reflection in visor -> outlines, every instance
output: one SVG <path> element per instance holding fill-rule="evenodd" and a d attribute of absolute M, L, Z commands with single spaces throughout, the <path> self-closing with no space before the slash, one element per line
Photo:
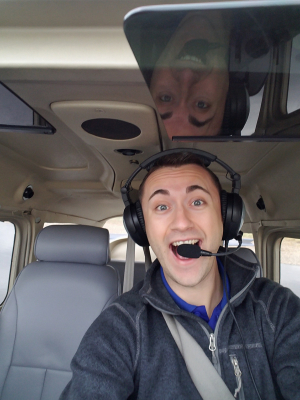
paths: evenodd
<path fill-rule="evenodd" d="M 186 43 L 181 51 L 177 57 L 178 60 L 183 60 L 194 61 L 199 63 L 201 62 L 204 66 L 211 67 L 208 62 L 207 53 L 210 51 L 221 47 L 220 43 L 211 43 L 206 40 L 202 39 L 193 39 Z"/>

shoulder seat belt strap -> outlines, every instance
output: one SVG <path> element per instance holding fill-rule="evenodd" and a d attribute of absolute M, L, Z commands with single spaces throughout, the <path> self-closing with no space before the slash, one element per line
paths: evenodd
<path fill-rule="evenodd" d="M 135 252 L 135 243 L 132 238 L 128 236 L 125 267 L 124 272 L 123 290 L 123 294 L 124 293 L 132 289 L 134 281 L 134 272 Z"/>
<path fill-rule="evenodd" d="M 235 399 L 218 373 L 200 346 L 196 341 L 174 317 L 169 314 L 162 312 L 163 316 L 172 335 L 185 361 L 189 373 L 195 385 L 203 400 L 235 400 Z"/>

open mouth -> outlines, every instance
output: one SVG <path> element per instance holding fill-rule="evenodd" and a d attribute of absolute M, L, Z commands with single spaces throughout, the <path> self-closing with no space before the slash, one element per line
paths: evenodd
<path fill-rule="evenodd" d="M 193 39 L 187 42 L 186 42 L 184 46 L 178 55 L 176 60 L 185 61 L 190 61 L 198 63 L 206 67 L 208 63 L 207 58 L 207 53 L 222 46 L 218 43 L 211 43 L 206 40 L 202 39 Z"/>
<path fill-rule="evenodd" d="M 183 244 L 187 244 L 200 246 L 200 240 L 198 239 L 191 239 L 187 240 L 179 241 L 172 242 L 170 246 L 173 253 L 177 258 L 181 259 L 185 259 L 185 257 L 180 256 L 177 251 L 178 246 L 179 246 Z"/>

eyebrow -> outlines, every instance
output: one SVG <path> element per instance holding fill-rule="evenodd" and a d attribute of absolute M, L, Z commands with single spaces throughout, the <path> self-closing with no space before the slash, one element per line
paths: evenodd
<path fill-rule="evenodd" d="M 206 125 L 208 123 L 214 118 L 212 117 L 204 121 L 200 121 L 193 117 L 194 116 L 189 115 L 188 119 L 189 123 L 197 127 L 202 127 Z"/>
<path fill-rule="evenodd" d="M 196 190 L 201 190 L 208 194 L 210 196 L 211 196 L 210 192 L 206 189 L 199 185 L 191 185 L 186 188 L 186 192 L 187 194 Z M 154 191 L 149 198 L 148 201 L 150 201 L 155 195 L 159 194 L 166 195 L 170 195 L 170 192 L 167 190 L 163 189 L 159 189 L 155 191 Z"/>
<path fill-rule="evenodd" d="M 148 201 L 156 195 L 159 194 L 168 195 L 170 194 L 168 190 L 163 189 L 159 189 L 155 191 L 154 191 L 149 198 Z"/>
<path fill-rule="evenodd" d="M 203 187 L 199 185 L 192 185 L 186 188 L 186 193 L 188 193 L 192 192 L 196 190 L 201 190 L 205 192 L 206 193 L 211 196 L 211 195 L 209 191 Z"/>
<path fill-rule="evenodd" d="M 162 119 L 163 120 L 171 118 L 173 116 L 173 112 L 166 112 L 168 113 L 160 114 L 160 116 Z"/>
<path fill-rule="evenodd" d="M 204 126 L 210 122 L 213 118 L 214 116 L 204 121 L 200 121 L 194 117 L 190 115 L 189 114 L 188 120 L 191 125 L 195 125 L 194 126 L 199 128 Z M 163 120 L 169 119 L 173 116 L 173 112 L 166 112 L 168 113 L 160 114 L 160 116 L 162 119 Z"/>

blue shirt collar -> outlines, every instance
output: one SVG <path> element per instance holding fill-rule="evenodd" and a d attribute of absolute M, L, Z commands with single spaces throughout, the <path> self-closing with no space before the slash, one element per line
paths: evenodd
<path fill-rule="evenodd" d="M 227 299 L 225 290 L 225 286 L 223 284 L 223 296 L 219 304 L 215 308 L 210 319 L 207 314 L 205 306 L 198 306 L 192 305 L 186 302 L 177 295 L 171 288 L 167 282 L 163 270 L 161 266 L 160 268 L 162 280 L 166 288 L 176 304 L 177 304 L 179 308 L 192 313 L 200 317 L 208 323 L 214 331 L 218 319 L 221 312 L 224 307 L 227 303 Z M 217 256 L 217 260 L 219 272 L 223 281 L 224 273 L 224 267 L 220 259 Z M 229 300 L 230 298 L 230 288 L 229 279 L 226 273 L 226 286 Z"/>

